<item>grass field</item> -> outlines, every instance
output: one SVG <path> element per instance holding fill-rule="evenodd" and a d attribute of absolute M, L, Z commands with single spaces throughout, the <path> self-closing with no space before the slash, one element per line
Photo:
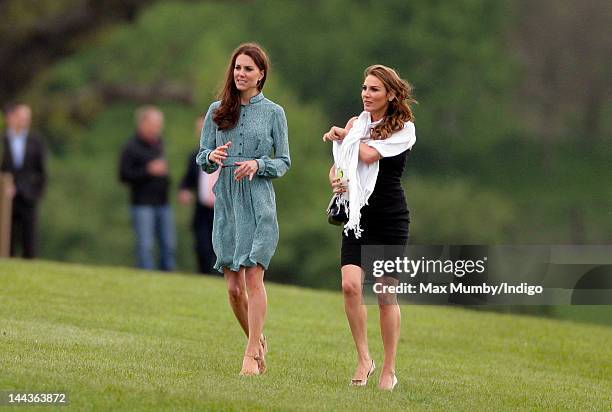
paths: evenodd
<path fill-rule="evenodd" d="M 352 342 L 344 314 L 341 294 L 272 284 L 268 285 L 269 309 L 266 330 L 270 346 L 267 375 L 253 378 L 238 377 L 245 340 L 227 305 L 223 279 L 191 275 L 148 273 L 128 269 L 0 260 L 0 390 L 35 391 L 67 391 L 71 405 L 61 410 L 364 410 L 473 410 L 610 410 L 612 406 L 612 328 L 601 326 L 445 307 L 404 306 L 397 372 L 399 383 L 394 393 L 384 393 L 376 389 L 378 370 L 366 389 L 347 387 L 356 362 Z M 378 309 L 370 306 L 369 331 L 372 355 L 380 365 L 382 349 L 378 328 Z"/>

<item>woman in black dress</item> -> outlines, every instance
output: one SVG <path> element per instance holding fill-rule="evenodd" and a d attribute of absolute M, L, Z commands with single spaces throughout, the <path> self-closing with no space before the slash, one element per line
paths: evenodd
<path fill-rule="evenodd" d="M 345 304 L 345 310 L 358 355 L 358 364 L 350 385 L 364 386 L 376 366 L 368 351 L 366 323 L 367 315 L 366 307 L 362 303 L 362 280 L 361 247 L 367 245 L 406 245 L 408 238 L 409 215 L 401 183 L 401 179 L 408 153 L 416 141 L 411 105 L 414 101 L 411 94 L 411 86 L 392 69 L 380 64 L 366 68 L 362 89 L 363 113 L 358 117 L 350 119 L 345 128 L 333 127 L 323 137 L 324 141 L 343 142 L 355 125 L 355 134 L 359 130 L 358 162 L 362 166 L 378 163 L 378 172 L 375 176 L 375 185 L 365 205 L 360 210 L 361 214 L 357 230 L 345 230 L 342 239 L 341 260 L 342 286 Z M 391 305 L 379 299 L 381 333 L 384 347 L 384 362 L 379 381 L 379 389 L 392 390 L 398 382 L 395 373 L 395 360 L 400 331 L 400 310 L 394 298 Z M 345 193 L 352 186 L 338 176 L 335 164 L 330 171 L 330 182 L 334 193 Z M 368 180 L 360 174 L 362 183 Z"/>

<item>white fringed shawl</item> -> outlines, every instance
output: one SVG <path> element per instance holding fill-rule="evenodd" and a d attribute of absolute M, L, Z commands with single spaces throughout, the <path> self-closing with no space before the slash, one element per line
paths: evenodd
<path fill-rule="evenodd" d="M 370 132 L 380 121 L 372 122 L 369 112 L 363 111 L 353 123 L 352 127 L 346 137 L 341 141 L 333 141 L 333 155 L 336 168 L 343 170 L 344 178 L 348 178 L 348 191 L 339 196 L 337 200 L 339 207 L 344 207 L 349 219 L 344 228 L 344 232 L 348 235 L 348 230 L 353 230 L 356 238 L 360 238 L 363 231 L 360 226 L 361 208 L 368 204 L 368 199 L 374 190 L 379 170 L 379 161 L 374 162 L 369 165 L 359 161 L 359 144 L 362 142 L 377 150 L 382 157 L 394 156 L 412 148 L 416 141 L 415 128 L 413 122 L 406 122 L 403 129 L 396 132 L 384 140 L 370 140 Z"/>

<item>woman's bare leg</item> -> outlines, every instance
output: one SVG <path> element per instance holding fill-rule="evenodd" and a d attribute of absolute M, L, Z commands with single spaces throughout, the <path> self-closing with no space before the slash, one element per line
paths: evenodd
<path fill-rule="evenodd" d="M 226 281 L 228 293 L 229 302 L 235 316 L 247 337 L 249 336 L 248 317 L 248 297 L 245 279 L 245 271 L 243 267 L 237 272 L 231 271 L 224 267 L 224 276 Z"/>
<path fill-rule="evenodd" d="M 260 337 L 261 339 L 267 308 L 267 297 L 264 282 L 264 270 L 262 266 L 258 265 L 253 267 L 247 267 L 245 273 L 246 285 L 248 296 L 248 340 L 245 352 L 246 356 L 243 361 L 242 374 L 255 374 L 259 372 L 257 360 L 250 356 L 257 355 L 262 356 Z"/>
<path fill-rule="evenodd" d="M 360 267 L 355 265 L 344 265 L 341 270 L 342 272 L 342 286 L 345 310 L 357 352 L 358 358 L 358 365 L 353 377 L 353 379 L 365 379 L 371 366 L 371 358 L 369 352 L 367 338 L 367 312 L 366 308 L 362 303 L 362 271 Z"/>
<path fill-rule="evenodd" d="M 384 362 L 380 377 L 379 384 L 379 389 L 391 389 L 393 384 L 393 377 L 395 373 L 395 363 L 398 343 L 400 334 L 401 316 L 400 308 L 397 303 L 397 298 L 395 294 L 382 294 L 378 296 L 380 315 L 380 327 L 384 350 Z M 386 285 L 397 285 L 399 280 L 386 276 L 382 278 L 382 283 Z"/>

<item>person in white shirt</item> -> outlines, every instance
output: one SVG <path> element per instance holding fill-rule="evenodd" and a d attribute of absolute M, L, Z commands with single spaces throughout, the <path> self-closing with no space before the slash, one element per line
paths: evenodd
<path fill-rule="evenodd" d="M 2 172 L 11 174 L 13 178 L 13 184 L 9 190 L 9 194 L 12 198 L 11 241 L 11 256 L 17 256 L 20 245 L 23 258 L 35 258 L 38 254 L 38 205 L 43 196 L 47 181 L 46 160 L 46 149 L 42 139 L 30 130 L 32 113 L 30 107 L 23 103 L 10 103 L 4 109 L 7 128 L 3 141 L 3 154 L 0 168 Z"/>

